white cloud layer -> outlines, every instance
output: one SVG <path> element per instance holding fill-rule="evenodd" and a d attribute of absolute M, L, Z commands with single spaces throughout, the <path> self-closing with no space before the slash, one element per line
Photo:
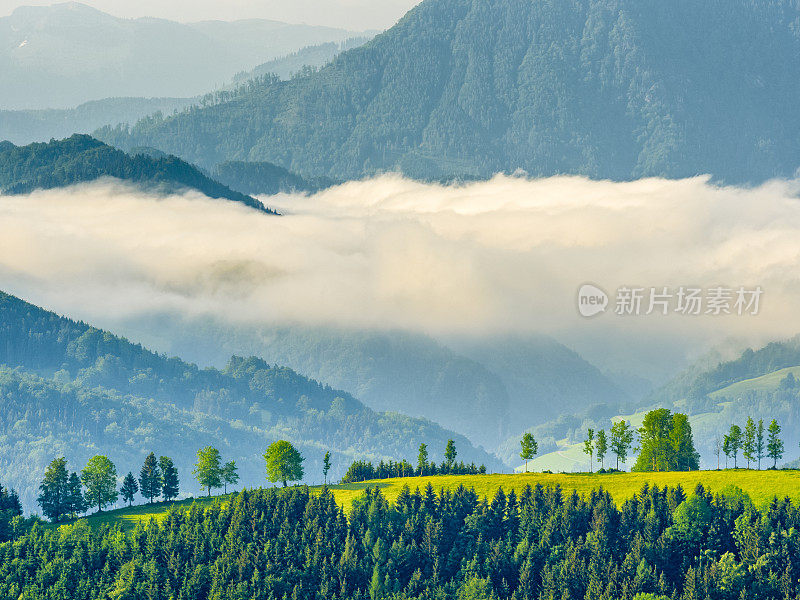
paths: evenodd
<path fill-rule="evenodd" d="M 402 328 L 433 333 L 513 331 L 547 332 L 580 346 L 582 338 L 601 348 L 632 334 L 650 343 L 655 340 L 712 343 L 735 335 L 755 342 L 800 333 L 800 205 L 797 182 L 773 182 L 751 189 L 713 186 L 704 177 L 675 181 L 650 179 L 627 183 L 598 182 L 572 176 L 533 180 L 499 176 L 489 181 L 454 187 L 417 183 L 393 175 L 345 184 L 312 196 L 284 195 L 267 199 L 286 214 L 272 218 L 230 202 L 210 200 L 195 194 L 158 199 L 113 182 L 0 198 L 0 288 L 55 310 L 102 324 L 157 312 L 179 312 L 190 317 L 209 315 L 239 323 L 297 322 L 362 327 Z M 587 320 L 577 315 L 575 295 L 579 285 L 590 280 L 613 294 L 619 286 L 761 286 L 764 292 L 759 316 L 692 317 L 684 315 L 624 317 L 606 314 Z"/>

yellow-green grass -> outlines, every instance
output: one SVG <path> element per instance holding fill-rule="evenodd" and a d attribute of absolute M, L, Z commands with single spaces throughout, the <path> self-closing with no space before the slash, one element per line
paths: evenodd
<path fill-rule="evenodd" d="M 139 504 L 132 506 L 99 512 L 95 512 L 88 516 L 89 523 L 94 527 L 99 527 L 106 524 L 110 525 L 119 524 L 126 530 L 131 529 L 139 522 L 146 522 L 153 518 L 157 520 L 163 519 L 171 508 L 188 509 L 192 504 L 196 503 L 201 506 L 208 506 L 218 500 L 224 501 L 231 496 L 222 496 L 192 498 L 171 502 L 158 502 L 151 504 Z"/>
<path fill-rule="evenodd" d="M 778 370 L 759 377 L 740 381 L 711 393 L 709 396 L 713 398 L 724 397 L 736 397 L 750 391 L 756 391 L 773 390 L 778 388 L 781 381 L 791 372 L 796 378 L 800 377 L 800 366 L 795 366 Z"/>
<path fill-rule="evenodd" d="M 460 485 L 473 489 L 482 497 L 492 498 L 500 486 L 507 492 L 513 489 L 519 495 L 527 485 L 560 486 L 565 493 L 571 493 L 573 489 L 583 496 L 601 487 L 610 493 L 615 502 L 621 504 L 640 490 L 644 484 L 673 487 L 680 484 L 690 494 L 700 482 L 707 491 L 718 492 L 729 486 L 738 486 L 750 496 L 756 506 L 763 507 L 775 497 L 789 497 L 795 502 L 800 501 L 800 471 L 791 470 L 777 471 L 739 470 L 647 473 L 583 474 L 547 474 L 543 473 L 446 476 L 399 478 L 330 486 L 336 500 L 347 511 L 367 487 L 378 488 L 389 501 L 394 501 L 406 484 L 412 491 L 417 488 L 423 490 L 429 482 L 437 492 L 442 489 L 455 490 Z M 163 518 L 171 507 L 188 508 L 194 501 L 206 507 L 213 501 L 227 497 L 189 499 L 173 503 L 160 503 L 153 505 L 141 505 L 92 515 L 87 519 L 92 526 L 119 523 L 125 529 L 131 529 L 137 522 Z M 319 491 L 322 487 L 312 487 L 312 491 Z"/>

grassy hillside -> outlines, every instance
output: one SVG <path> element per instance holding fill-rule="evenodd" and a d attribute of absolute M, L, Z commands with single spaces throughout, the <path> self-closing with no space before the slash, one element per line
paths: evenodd
<path fill-rule="evenodd" d="M 461 486 L 475 489 L 479 496 L 491 498 L 501 486 L 506 493 L 512 489 L 519 495 L 526 485 L 559 486 L 566 492 L 574 490 L 581 496 L 599 488 L 607 490 L 618 505 L 638 492 L 645 483 L 661 487 L 681 485 L 688 494 L 700 483 L 711 493 L 720 493 L 730 486 L 737 486 L 750 496 L 756 506 L 761 507 L 769 503 L 775 496 L 800 501 L 800 470 L 761 471 L 740 469 L 736 470 L 655 473 L 577 474 L 555 474 L 533 473 L 508 475 L 498 474 L 471 476 L 444 476 L 399 478 L 330 486 L 337 502 L 349 511 L 353 502 L 367 487 L 378 487 L 390 502 L 396 499 L 405 485 L 413 490 L 418 487 L 422 490 L 430 483 L 437 492 L 442 489 L 453 491 Z M 172 503 L 163 502 L 152 505 L 138 505 L 91 515 L 87 521 L 93 526 L 121 524 L 125 530 L 132 528 L 137 522 L 163 518 L 171 508 L 188 509 L 194 502 L 206 507 L 218 500 L 226 501 L 229 496 L 214 496 L 188 499 Z M 310 488 L 319 491 L 320 486 Z"/>

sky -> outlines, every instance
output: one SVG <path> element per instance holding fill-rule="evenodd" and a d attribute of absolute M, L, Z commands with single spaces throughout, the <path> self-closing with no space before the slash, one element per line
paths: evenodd
<path fill-rule="evenodd" d="M 287 22 L 329 26 L 355 30 L 382 30 L 390 27 L 413 6 L 417 4 L 418 0 L 140 0 L 134 2 L 127 0 L 86 0 L 82 3 L 119 17 L 132 18 L 145 16 L 162 18 L 186 22 L 205 20 L 233 20 L 251 18 L 261 18 Z M 16 0 L 0 0 L 0 16 L 5 16 L 21 5 L 51 5 L 53 1 L 43 0 L 30 0 L 23 2 Z"/>
<path fill-rule="evenodd" d="M 407 330 L 434 335 L 516 332 L 545 333 L 567 342 L 589 359 L 661 364 L 666 347 L 697 353 L 736 337 L 756 346 L 800 332 L 796 300 L 800 287 L 800 205 L 797 181 L 778 181 L 747 189 L 712 185 L 704 176 L 683 180 L 646 179 L 622 184 L 568 176 L 534 180 L 499 175 L 489 181 L 451 187 L 413 182 L 396 175 L 347 183 L 314 195 L 280 195 L 266 200 L 285 214 L 281 217 L 268 216 L 233 202 L 206 199 L 196 193 L 159 199 L 111 182 L 0 198 L 0 280 L 6 290 L 38 305 L 112 329 L 115 323 L 157 314 L 216 319 L 241 326 L 276 323 Z M 737 314 L 732 297 L 726 314 L 678 314 L 677 293 L 681 287 L 702 289 L 704 297 L 719 286 L 763 290 L 758 310 Z M 655 288 L 673 293 L 667 316 L 643 303 L 639 314 L 616 314 L 615 305 L 622 287 Z M 577 313 L 577 291 L 583 283 L 593 283 L 609 295 L 609 309 L 589 319 Z"/>

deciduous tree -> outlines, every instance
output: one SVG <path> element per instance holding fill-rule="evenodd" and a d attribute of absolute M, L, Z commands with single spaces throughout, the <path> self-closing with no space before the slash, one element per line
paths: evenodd
<path fill-rule="evenodd" d="M 302 479 L 304 473 L 302 463 L 304 459 L 289 441 L 279 440 L 268 447 L 264 457 L 266 463 L 267 479 L 272 482 L 282 482 L 285 488 L 288 481 L 296 481 Z"/>

